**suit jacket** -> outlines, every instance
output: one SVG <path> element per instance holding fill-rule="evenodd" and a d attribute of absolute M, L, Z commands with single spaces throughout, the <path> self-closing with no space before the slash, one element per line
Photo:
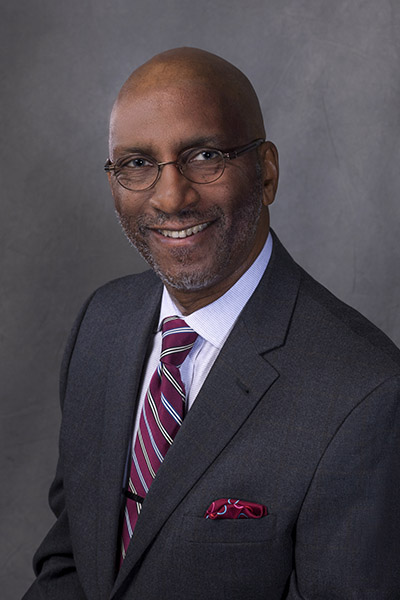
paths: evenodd
<path fill-rule="evenodd" d="M 379 330 L 313 280 L 292 260 L 275 236 L 272 258 L 261 282 L 241 314 L 174 441 L 148 493 L 121 570 L 117 571 L 124 472 L 133 424 L 137 394 L 148 347 L 157 322 L 162 286 L 152 271 L 116 280 L 99 289 L 86 303 L 71 334 L 62 368 L 61 391 L 63 414 L 58 471 L 50 492 L 50 504 L 58 519 L 34 558 L 37 578 L 24 600 L 186 599 L 275 600 L 324 599 L 380 600 L 400 598 L 400 452 L 400 352 Z M 211 520 L 203 517 L 212 500 L 231 497 L 267 505 L 269 514 L 261 519 Z"/>

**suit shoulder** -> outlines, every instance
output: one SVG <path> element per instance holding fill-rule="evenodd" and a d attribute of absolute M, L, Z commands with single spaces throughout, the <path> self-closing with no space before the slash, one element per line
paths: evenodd
<path fill-rule="evenodd" d="M 149 296 L 161 290 L 162 285 L 160 280 L 151 269 L 141 273 L 129 275 L 112 280 L 98 288 L 92 295 L 91 307 L 106 307 L 112 305 L 115 310 L 129 306 L 141 305 L 145 303 Z"/>
<path fill-rule="evenodd" d="M 386 334 L 355 309 L 339 299 L 302 269 L 300 267 L 302 274 L 301 283 L 299 292 L 298 303 L 302 308 L 307 307 L 305 313 L 313 323 L 313 329 L 318 328 L 318 337 L 333 348 L 339 348 L 345 357 L 354 348 L 362 349 L 364 357 L 369 356 L 374 356 L 374 360 L 380 359 L 389 366 L 392 362 L 392 368 L 396 365 L 400 370 L 400 351 Z"/>
<path fill-rule="evenodd" d="M 76 319 L 69 337 L 63 363 L 63 369 L 66 370 L 73 352 L 79 354 L 79 361 L 83 364 L 92 359 L 91 368 L 95 373 L 106 358 L 106 349 L 110 349 L 112 342 L 116 336 L 127 332 L 123 328 L 125 323 L 130 332 L 134 335 L 140 330 L 146 327 L 150 328 L 157 312 L 162 292 L 162 283 L 152 271 L 147 271 L 140 274 L 127 276 L 110 281 L 96 290 L 86 301 Z"/>

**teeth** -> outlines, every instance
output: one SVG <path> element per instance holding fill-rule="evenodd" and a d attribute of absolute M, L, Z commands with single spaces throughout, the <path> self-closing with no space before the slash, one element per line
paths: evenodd
<path fill-rule="evenodd" d="M 187 229 L 183 229 L 178 231 L 174 230 L 159 230 L 159 232 L 166 237 L 177 238 L 185 238 L 195 234 L 205 229 L 210 223 L 203 223 L 205 224 L 197 225 Z"/>

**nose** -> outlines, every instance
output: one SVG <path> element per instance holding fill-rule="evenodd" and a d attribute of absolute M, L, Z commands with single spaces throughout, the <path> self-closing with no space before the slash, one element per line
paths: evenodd
<path fill-rule="evenodd" d="M 176 163 L 172 161 L 162 164 L 160 176 L 152 191 L 150 202 L 151 206 L 157 210 L 169 214 L 177 213 L 196 204 L 198 200 L 198 192 L 194 188 L 191 182 L 186 179 L 180 172 Z"/>

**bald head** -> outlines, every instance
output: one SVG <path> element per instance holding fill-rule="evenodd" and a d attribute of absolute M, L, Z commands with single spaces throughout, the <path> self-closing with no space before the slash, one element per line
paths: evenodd
<path fill-rule="evenodd" d="M 242 129 L 244 138 L 252 139 L 265 137 L 264 124 L 259 102 L 254 89 L 247 77 L 232 64 L 218 56 L 200 49 L 183 47 L 166 51 L 155 56 L 133 72 L 121 88 L 113 109 L 111 121 L 111 130 L 115 114 L 121 105 L 125 105 L 138 97 L 150 96 L 154 93 L 173 88 L 182 90 L 182 93 L 202 93 L 207 92 L 211 101 L 218 102 L 228 117 L 234 121 L 234 125 L 237 131 Z"/>

